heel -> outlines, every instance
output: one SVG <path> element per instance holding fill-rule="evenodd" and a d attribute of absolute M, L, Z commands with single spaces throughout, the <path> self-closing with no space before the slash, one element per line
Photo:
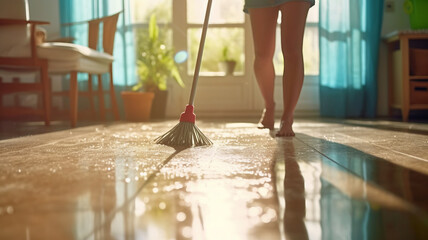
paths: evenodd
<path fill-rule="evenodd" d="M 275 121 L 274 120 L 274 107 L 270 108 L 266 108 L 263 110 L 261 118 L 258 123 L 257 126 L 258 129 L 266 129 L 273 130 Z M 265 119 L 268 118 L 268 120 Z"/>

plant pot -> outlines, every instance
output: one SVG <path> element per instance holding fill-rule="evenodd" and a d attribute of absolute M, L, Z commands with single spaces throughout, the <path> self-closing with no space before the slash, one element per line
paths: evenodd
<path fill-rule="evenodd" d="M 222 61 L 224 62 L 219 62 L 219 66 L 220 70 L 224 72 L 226 76 L 227 75 L 233 75 L 235 67 L 236 67 L 236 61 Z"/>
<path fill-rule="evenodd" d="M 125 118 L 127 121 L 142 122 L 150 120 L 150 115 L 152 106 L 152 102 L 154 97 L 154 92 L 128 92 L 120 92 L 123 100 L 125 113 Z"/>
<path fill-rule="evenodd" d="M 164 91 L 158 90 L 156 92 L 155 90 L 155 95 L 153 101 L 151 112 L 151 119 L 164 119 L 165 117 L 167 103 L 168 91 Z"/>

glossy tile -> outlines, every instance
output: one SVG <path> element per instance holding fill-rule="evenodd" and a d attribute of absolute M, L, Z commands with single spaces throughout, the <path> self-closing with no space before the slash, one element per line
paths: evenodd
<path fill-rule="evenodd" d="M 277 186 L 280 201 L 283 230 L 286 239 L 425 239 L 428 235 L 428 217 L 426 213 L 426 204 L 404 194 L 393 192 L 381 185 L 368 179 L 366 174 L 361 176 L 354 173 L 352 168 L 345 167 L 328 156 L 332 153 L 321 154 L 301 140 L 302 136 L 298 134 L 297 138 L 279 141 L 276 160 Z M 403 183 L 411 186 L 418 185 L 426 186 L 427 176 L 423 176 L 420 183 L 408 180 Z M 406 191 L 425 195 L 421 198 L 427 200 L 425 194 L 425 188 L 411 188 Z M 366 155 L 354 155 L 352 160 L 365 160 Z M 361 169 L 368 170 L 369 162 L 366 167 L 359 162 L 351 164 L 355 166 L 360 165 Z M 402 179 L 390 179 L 393 184 L 401 185 Z M 380 174 L 371 172 L 367 170 L 367 174 Z M 380 175 L 388 175 L 387 170 Z M 394 165 L 389 169 L 394 171 Z M 333 156 L 339 155 L 336 152 Z"/>
<path fill-rule="evenodd" d="M 428 155 L 427 151 L 428 143 L 428 132 L 425 134 L 413 134 L 405 132 L 384 130 L 374 130 L 373 128 L 357 127 L 351 125 L 319 122 L 317 125 L 308 125 L 304 124 L 299 128 L 300 132 L 318 139 L 323 139 L 330 142 L 343 144 L 370 155 L 378 157 L 398 165 L 428 174 Z"/>
<path fill-rule="evenodd" d="M 268 134 L 258 131 L 253 124 L 237 123 L 207 124 L 205 130 L 216 143 L 215 146 L 177 150 L 152 143 L 154 138 L 171 127 L 176 122 L 157 124 L 121 124 L 109 127 L 95 126 L 25 138 L 2 141 L 0 190 L 1 194 L 0 205 L 7 210 L 0 215 L 0 226 L 6 226 L 5 230 L 0 230 L 0 238 L 13 239 L 28 235 L 33 239 L 103 239 L 107 238 L 120 239 L 199 239 L 203 236 L 207 239 L 277 239 L 279 235 L 277 220 L 277 205 L 272 190 L 274 185 L 271 180 L 271 148 L 275 142 Z"/>
<path fill-rule="evenodd" d="M 153 139 L 173 127 L 177 121 L 150 123 L 119 123 L 111 125 L 96 125 L 0 141 L 0 239 L 247 239 L 427 239 L 428 220 L 427 169 L 428 143 L 426 135 L 361 126 L 318 120 L 301 120 L 296 122 L 297 137 L 293 138 L 272 138 L 273 132 L 257 129 L 253 121 L 199 121 L 198 126 L 214 142 L 213 146 L 184 149 L 176 149 L 154 144 Z"/>

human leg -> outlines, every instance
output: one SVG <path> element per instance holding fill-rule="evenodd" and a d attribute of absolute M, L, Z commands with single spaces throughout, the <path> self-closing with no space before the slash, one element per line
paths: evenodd
<path fill-rule="evenodd" d="M 288 2 L 281 5 L 279 7 L 282 14 L 281 29 L 281 41 L 282 51 L 284 58 L 283 92 L 283 97 L 284 111 L 281 120 L 280 129 L 276 136 L 293 136 L 295 135 L 292 128 L 295 108 L 297 104 L 303 84 L 304 72 L 303 56 L 302 49 L 304 32 L 306 21 L 307 13 L 311 5 L 307 2 L 294 1 L 296 2 Z"/>
<path fill-rule="evenodd" d="M 260 128 L 266 128 L 273 129 L 274 125 L 274 85 L 275 73 L 273 63 L 273 59 L 275 48 L 275 37 L 278 13 L 278 7 L 270 7 L 268 8 L 253 8 L 249 9 L 250 16 L 253 35 L 254 48 L 255 52 L 254 69 L 255 75 L 264 100 L 265 106 L 259 125 Z"/>

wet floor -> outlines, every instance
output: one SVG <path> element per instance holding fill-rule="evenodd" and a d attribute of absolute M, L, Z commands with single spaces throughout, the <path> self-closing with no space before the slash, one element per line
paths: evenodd
<path fill-rule="evenodd" d="M 393 124 L 393 128 L 372 127 L 389 125 L 384 122 L 327 122 L 311 120 L 302 120 L 295 123 L 296 138 L 272 138 L 274 132 L 259 129 L 250 121 L 219 122 L 199 121 L 198 126 L 215 144 L 211 146 L 183 149 L 176 149 L 152 143 L 154 139 L 173 127 L 178 121 L 147 123 L 124 123 L 90 126 L 0 141 L 0 239 L 232 239 L 411 239 L 428 239 L 428 137 L 425 124 L 414 126 L 418 131 L 406 131 L 406 126 Z"/>

